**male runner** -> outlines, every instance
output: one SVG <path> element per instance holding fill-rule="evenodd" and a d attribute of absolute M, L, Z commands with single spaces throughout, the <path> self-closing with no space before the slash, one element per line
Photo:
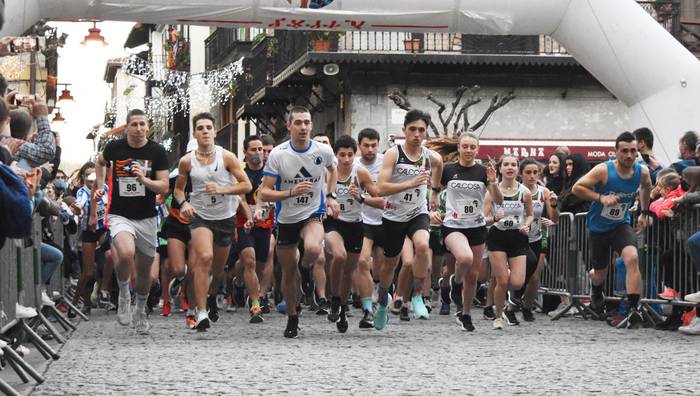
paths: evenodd
<path fill-rule="evenodd" d="M 224 266 L 235 233 L 235 215 L 238 205 L 238 195 L 251 191 L 251 185 L 235 154 L 215 145 L 216 130 L 214 126 L 215 118 L 209 113 L 199 113 L 193 117 L 194 137 L 197 141 L 197 148 L 181 158 L 173 197 L 181 207 L 180 211 L 183 216 L 190 219 L 191 238 L 191 255 L 190 264 L 193 276 L 191 301 L 195 306 L 195 329 L 203 331 L 210 327 L 210 320 L 216 322 L 218 318 L 216 292 L 223 276 Z M 193 188 L 187 201 L 185 195 L 185 187 L 189 176 Z M 214 290 L 206 298 L 211 286 Z"/>
<path fill-rule="evenodd" d="M 600 313 L 604 307 L 603 285 L 606 278 L 611 260 L 610 253 L 611 249 L 618 253 L 623 259 L 626 269 L 626 289 L 630 307 L 630 315 L 619 325 L 637 329 L 644 320 L 638 310 L 642 281 L 638 263 L 637 238 L 630 224 L 630 210 L 638 192 L 642 211 L 637 222 L 637 233 L 641 233 L 649 223 L 649 204 L 652 185 L 648 168 L 637 163 L 637 144 L 635 136 L 629 132 L 624 132 L 617 137 L 615 146 L 616 150 L 616 159 L 607 161 L 596 166 L 573 186 L 573 191 L 579 198 L 594 201 L 587 214 L 587 226 L 589 230 L 591 253 L 591 308 Z"/>
<path fill-rule="evenodd" d="M 264 169 L 264 178 L 258 196 L 263 202 L 277 201 L 277 220 L 279 231 L 277 246 L 277 254 L 282 270 L 283 293 L 287 303 L 288 323 L 283 335 L 288 338 L 295 338 L 298 334 L 298 318 L 296 306 L 298 299 L 299 276 L 297 265 L 299 253 L 297 247 L 300 236 L 304 241 L 304 255 L 302 266 L 309 268 L 323 252 L 321 248 L 324 232 L 321 220 L 328 206 L 336 217 L 338 213 L 338 205 L 332 195 L 324 196 L 325 169 L 329 169 L 328 191 L 334 191 L 336 187 L 337 171 L 333 160 L 334 156 L 331 147 L 309 140 L 313 126 L 309 109 L 295 105 L 290 111 L 287 127 L 290 132 L 290 140 L 274 148 Z"/>
<path fill-rule="evenodd" d="M 264 294 L 260 286 L 260 279 L 266 269 L 270 247 L 271 230 L 274 223 L 274 209 L 272 205 L 260 200 L 258 196 L 258 191 L 263 178 L 263 145 L 260 136 L 254 135 L 246 138 L 243 143 L 245 154 L 244 170 L 252 184 L 252 191 L 241 198 L 248 205 L 244 205 L 244 214 L 239 211 L 237 225 L 237 248 L 239 252 L 239 256 L 244 268 L 243 276 L 250 302 L 250 323 L 259 323 L 263 321 L 262 310 L 260 302 L 264 300 Z"/>
<path fill-rule="evenodd" d="M 436 208 L 443 165 L 440 155 L 422 146 L 430 121 L 430 115 L 420 110 L 410 110 L 405 116 L 403 131 L 406 138 L 404 144 L 393 147 L 387 151 L 379 175 L 377 187 L 380 196 L 387 197 L 383 214 L 382 223 L 384 233 L 390 237 L 385 241 L 383 262 L 376 270 L 379 276 L 378 306 L 374 321 L 374 328 L 382 331 L 388 320 L 387 306 L 389 298 L 388 294 L 406 235 L 414 243 L 415 261 L 413 266 L 414 284 L 414 295 L 411 300 L 414 313 L 414 317 L 426 319 L 430 316 L 421 297 L 430 260 L 429 243 L 428 189 L 433 188 L 430 203 L 431 208 Z"/>
<path fill-rule="evenodd" d="M 112 239 L 112 251 L 119 288 L 117 320 L 122 325 L 128 325 L 132 322 L 137 333 L 144 335 L 149 333 L 151 326 L 147 319 L 145 308 L 151 286 L 151 277 L 150 272 L 157 245 L 156 194 L 166 194 L 168 190 L 168 162 L 165 150 L 160 144 L 148 139 L 149 123 L 145 113 L 138 109 L 132 109 L 127 116 L 127 137 L 108 143 L 97 161 L 95 188 L 92 193 L 94 199 L 99 200 L 104 193 L 105 167 L 111 163 L 112 175 L 112 185 L 109 190 L 110 198 L 108 222 Z M 132 319 L 130 310 L 131 298 L 129 287 L 130 270 L 135 266 L 136 272 L 135 286 L 136 298 L 136 306 Z"/>

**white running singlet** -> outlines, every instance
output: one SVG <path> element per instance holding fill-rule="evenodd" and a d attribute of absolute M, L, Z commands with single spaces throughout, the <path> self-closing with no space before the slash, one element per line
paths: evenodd
<path fill-rule="evenodd" d="M 285 199 L 276 203 L 276 222 L 283 224 L 291 224 L 306 220 L 311 217 L 323 215 L 325 211 L 325 198 L 324 194 L 325 184 L 325 168 L 333 168 L 335 157 L 331 147 L 311 140 L 308 147 L 302 151 L 296 151 L 289 140 L 272 149 L 268 161 L 264 169 L 264 175 L 276 178 L 275 186 L 277 191 L 291 190 L 295 185 L 307 180 L 313 183 L 313 189 L 306 193 Z"/>
<path fill-rule="evenodd" d="M 524 198 L 525 194 L 531 194 L 530 190 L 518 182 L 518 188 L 515 194 L 510 196 L 503 194 L 503 202 L 501 205 L 494 203 L 494 214 L 499 211 L 503 211 L 504 217 L 493 225 L 501 231 L 511 230 L 516 230 L 522 227 L 525 222 L 525 211 Z"/>
<path fill-rule="evenodd" d="M 541 221 L 545 206 L 545 198 L 544 189 L 541 185 L 537 185 L 536 190 L 532 195 L 533 219 L 528 236 L 529 243 L 533 243 L 539 241 L 542 237 L 542 225 Z"/>
<path fill-rule="evenodd" d="M 353 223 L 361 222 L 362 218 L 361 214 L 362 206 L 355 196 L 353 196 L 350 191 L 350 186 L 353 182 L 360 190 L 359 182 L 357 178 L 357 172 L 360 165 L 353 164 L 350 174 L 346 180 L 338 180 L 336 188 L 337 201 L 340 207 L 340 211 L 338 219 L 344 222 Z"/>
<path fill-rule="evenodd" d="M 428 186 L 425 184 L 414 188 L 402 191 L 398 193 L 388 196 L 385 202 L 383 217 L 389 220 L 397 222 L 406 222 L 421 214 L 428 214 L 428 197 L 427 199 Z M 398 158 L 393 170 L 390 180 L 391 183 L 403 183 L 416 178 L 419 175 L 426 173 L 431 175 L 430 150 L 424 147 L 421 148 L 421 156 L 416 160 L 410 159 L 405 153 L 402 145 L 397 145 Z"/>
<path fill-rule="evenodd" d="M 237 195 L 209 194 L 206 191 L 206 183 L 213 182 L 219 185 L 228 186 L 236 184 L 236 180 L 226 168 L 223 157 L 223 148 L 219 146 L 215 146 L 215 159 L 213 163 L 208 165 L 202 165 L 196 158 L 196 150 L 190 153 L 191 168 L 189 176 L 192 184 L 192 191 L 190 195 L 190 202 L 199 217 L 206 220 L 223 220 L 233 217 L 236 213 L 240 199 Z"/>
<path fill-rule="evenodd" d="M 370 205 L 362 204 L 362 220 L 364 224 L 371 225 L 382 225 L 382 219 L 383 209 L 370 206 Z M 380 153 L 378 153 L 373 164 L 365 164 L 362 160 L 362 158 L 356 158 L 355 163 L 357 165 L 363 166 L 370 174 L 373 181 L 376 185 L 379 172 L 383 163 L 384 155 Z"/>

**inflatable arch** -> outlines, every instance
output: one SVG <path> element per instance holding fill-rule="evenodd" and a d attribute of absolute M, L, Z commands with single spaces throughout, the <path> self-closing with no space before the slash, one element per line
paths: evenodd
<path fill-rule="evenodd" d="M 175 2 L 171 0 L 12 0 L 6 3 L 4 35 L 20 33 L 41 18 L 70 20 L 89 19 L 191 24 L 195 25 L 238 26 L 283 29 L 422 31 L 438 31 L 498 35 L 506 34 L 521 35 L 548 34 L 562 44 L 584 67 L 629 108 L 633 127 L 648 126 L 657 134 L 657 154 L 668 162 L 677 154 L 677 141 L 683 131 L 700 129 L 700 62 L 632 0 L 342 0 L 190 0 L 186 2 Z"/>

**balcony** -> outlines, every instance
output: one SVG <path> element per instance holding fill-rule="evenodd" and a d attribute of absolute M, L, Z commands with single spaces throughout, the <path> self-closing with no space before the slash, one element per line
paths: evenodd
<path fill-rule="evenodd" d="M 238 60 L 241 57 L 250 57 L 252 45 L 264 38 L 265 31 L 261 29 L 256 29 L 236 28 L 232 29 L 226 28 L 217 28 L 205 41 L 205 64 L 207 69 L 212 69 L 226 63 Z"/>

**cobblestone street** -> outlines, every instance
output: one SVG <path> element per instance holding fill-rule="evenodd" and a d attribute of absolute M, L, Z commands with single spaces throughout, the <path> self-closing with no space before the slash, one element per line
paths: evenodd
<path fill-rule="evenodd" d="M 526 323 L 497 332 L 491 329 L 491 322 L 476 320 L 477 331 L 471 334 L 460 331 L 452 316 L 433 316 L 430 321 L 401 322 L 394 315 L 384 332 L 358 330 L 359 311 L 355 311 L 347 334 L 340 334 L 324 317 L 305 312 L 301 319 L 302 332 L 297 340 L 282 338 L 285 317 L 273 311 L 262 325 L 248 325 L 246 313 L 223 313 L 221 320 L 206 334 L 185 330 L 182 314 L 167 318 L 151 315 L 153 328 L 150 336 L 142 337 L 116 323 L 115 315 L 95 311 L 90 322 L 81 323 L 66 345 L 60 350 L 61 358 L 48 366 L 45 383 L 33 389 L 36 395 L 97 394 L 315 394 L 324 393 L 347 394 L 546 394 L 558 393 L 649 394 L 698 394 L 700 385 L 696 372 L 700 339 L 656 330 L 616 330 L 603 323 L 566 318 L 554 323 L 541 314 L 534 323 Z"/>

